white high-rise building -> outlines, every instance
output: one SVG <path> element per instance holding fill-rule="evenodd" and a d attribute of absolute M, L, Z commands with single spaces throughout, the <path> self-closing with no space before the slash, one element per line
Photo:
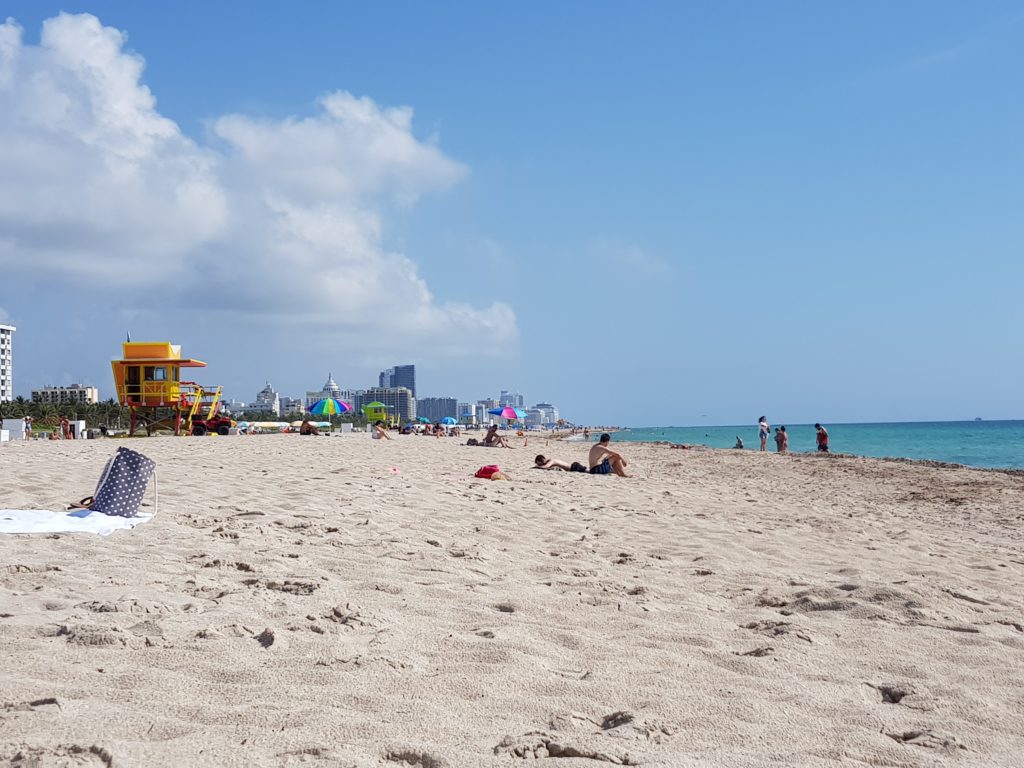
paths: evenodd
<path fill-rule="evenodd" d="M 558 409 L 555 405 L 543 402 L 535 404 L 534 408 L 542 413 L 540 424 L 544 425 L 553 425 L 557 423 L 560 417 Z"/>
<path fill-rule="evenodd" d="M 258 393 L 255 402 L 249 407 L 259 410 L 271 412 L 276 416 L 280 416 L 280 405 L 279 394 L 274 390 L 268 381 L 265 388 Z"/>
<path fill-rule="evenodd" d="M 322 389 L 325 398 L 329 397 L 332 398 L 339 399 L 341 394 L 341 389 L 334 379 L 330 372 L 328 378 Z"/>
<path fill-rule="evenodd" d="M 13 326 L 0 324 L 0 401 L 13 401 L 13 362 L 12 341 L 13 333 L 17 328 Z"/>
<path fill-rule="evenodd" d="M 305 405 L 307 410 L 312 407 L 315 403 L 325 399 L 336 399 L 343 400 L 341 387 L 335 381 L 331 373 L 329 373 L 328 378 L 320 391 L 307 391 Z"/>
<path fill-rule="evenodd" d="M 503 406 L 507 404 L 520 409 L 524 408 L 524 396 L 517 392 L 502 390 L 499 399 L 499 404 Z"/>

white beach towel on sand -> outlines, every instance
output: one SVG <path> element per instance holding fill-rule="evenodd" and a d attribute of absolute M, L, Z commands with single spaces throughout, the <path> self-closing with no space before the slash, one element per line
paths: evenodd
<path fill-rule="evenodd" d="M 46 510 L 0 510 L 0 533 L 22 534 L 27 533 L 71 533 L 78 532 L 95 534 L 106 536 L 117 530 L 131 529 L 152 519 L 153 514 L 142 513 L 135 517 L 124 517 L 106 514 L 85 509 L 68 512 L 57 512 Z"/>

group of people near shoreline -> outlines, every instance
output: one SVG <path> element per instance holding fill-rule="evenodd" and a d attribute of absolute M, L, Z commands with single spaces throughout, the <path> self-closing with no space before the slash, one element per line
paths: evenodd
<path fill-rule="evenodd" d="M 819 423 L 815 423 L 817 452 L 829 453 L 829 436 L 827 430 Z M 774 438 L 779 453 L 787 453 L 789 448 L 789 437 L 785 426 L 775 427 Z M 758 426 L 761 452 L 767 451 L 767 439 L 771 433 L 771 428 L 765 416 L 760 416 Z M 744 448 L 742 439 L 738 435 L 735 448 L 740 449 Z"/>

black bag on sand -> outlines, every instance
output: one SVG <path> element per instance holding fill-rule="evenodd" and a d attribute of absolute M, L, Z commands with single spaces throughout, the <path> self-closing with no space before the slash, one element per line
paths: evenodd
<path fill-rule="evenodd" d="M 573 462 L 570 466 L 570 471 L 575 472 L 588 472 L 588 468 L 579 462 Z"/>
<path fill-rule="evenodd" d="M 155 462 L 142 454 L 124 447 L 119 447 L 116 453 L 108 462 L 97 485 L 94 496 L 82 500 L 76 507 L 85 508 L 105 514 L 132 518 L 137 516 L 150 477 L 154 475 L 154 488 L 156 488 L 155 469 Z"/>

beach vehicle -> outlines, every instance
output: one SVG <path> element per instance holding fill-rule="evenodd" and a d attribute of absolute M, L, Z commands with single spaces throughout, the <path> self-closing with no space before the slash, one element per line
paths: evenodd
<path fill-rule="evenodd" d="M 214 432 L 221 435 L 227 435 L 233 424 L 232 420 L 222 415 L 215 413 L 212 417 L 191 419 L 186 428 L 192 435 L 198 436 L 202 436 L 210 432 Z"/>
<path fill-rule="evenodd" d="M 118 402 L 130 411 L 129 435 L 134 435 L 136 428 L 141 425 L 149 435 L 158 430 L 172 431 L 175 435 L 184 434 L 204 435 L 210 432 L 226 435 L 233 425 L 232 421 L 220 413 L 221 387 L 205 388 L 195 382 L 181 380 L 181 369 L 205 367 L 206 362 L 182 357 L 180 346 L 165 342 L 137 342 L 125 341 L 122 358 L 111 362 Z"/>

